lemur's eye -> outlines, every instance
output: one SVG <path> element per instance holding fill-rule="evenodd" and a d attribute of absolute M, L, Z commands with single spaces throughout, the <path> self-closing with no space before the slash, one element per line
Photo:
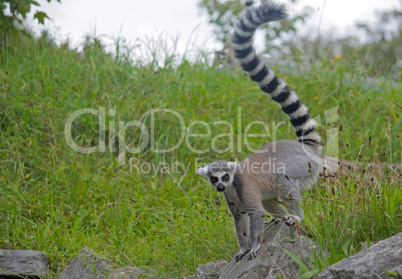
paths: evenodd
<path fill-rule="evenodd" d="M 223 178 L 224 181 L 228 181 L 229 180 L 229 176 L 227 173 Z"/>
<path fill-rule="evenodd" d="M 215 177 L 211 176 L 210 181 L 213 183 L 217 182 L 219 180 Z"/>

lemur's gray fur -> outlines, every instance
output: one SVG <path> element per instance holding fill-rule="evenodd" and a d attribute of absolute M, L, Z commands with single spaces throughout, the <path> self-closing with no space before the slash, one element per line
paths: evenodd
<path fill-rule="evenodd" d="M 282 109 L 288 116 L 296 132 L 297 140 L 281 140 L 266 145 L 240 162 L 217 161 L 197 169 L 196 174 L 205 176 L 217 190 L 224 193 L 227 204 L 234 218 L 234 223 L 240 247 L 239 251 L 235 256 L 236 261 L 240 260 L 249 250 L 248 260 L 256 257 L 258 251 L 264 226 L 264 219 L 265 211 L 269 212 L 273 219 L 281 218 L 289 225 L 302 221 L 303 211 L 299 204 L 302 200 L 301 190 L 310 187 L 313 180 L 319 169 L 318 161 L 311 158 L 320 158 L 321 140 L 315 129 L 315 121 L 310 118 L 306 106 L 302 104 L 296 93 L 288 89 L 285 82 L 279 79 L 272 70 L 268 69 L 256 54 L 253 44 L 253 37 L 258 26 L 267 22 L 283 19 L 287 17 L 284 5 L 263 1 L 259 7 L 247 6 L 236 26 L 232 42 L 235 56 L 240 63 L 244 71 L 258 84 L 262 91 L 266 92 L 274 101 L 278 102 Z"/>

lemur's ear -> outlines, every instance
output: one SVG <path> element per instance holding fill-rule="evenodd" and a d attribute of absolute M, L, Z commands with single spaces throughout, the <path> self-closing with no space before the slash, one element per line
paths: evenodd
<path fill-rule="evenodd" d="M 238 162 L 228 162 L 229 169 L 230 169 L 232 173 L 234 172 L 238 164 Z"/>
<path fill-rule="evenodd" d="M 196 170 L 196 174 L 199 175 L 206 176 L 208 172 L 208 166 L 204 167 L 201 167 Z"/>

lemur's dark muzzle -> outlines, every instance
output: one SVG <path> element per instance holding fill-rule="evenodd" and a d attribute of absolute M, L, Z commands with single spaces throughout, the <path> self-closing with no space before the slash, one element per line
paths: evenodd
<path fill-rule="evenodd" d="M 218 190 L 216 191 L 222 192 L 226 189 L 225 188 L 224 184 L 220 183 L 219 183 L 216 188 Z"/>

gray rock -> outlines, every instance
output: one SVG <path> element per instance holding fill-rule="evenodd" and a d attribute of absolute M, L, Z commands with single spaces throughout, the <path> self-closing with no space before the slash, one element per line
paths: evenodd
<path fill-rule="evenodd" d="M 190 275 L 186 277 L 181 278 L 184 279 L 216 279 L 219 277 L 220 273 L 224 267 L 228 264 L 227 261 L 221 260 L 215 262 L 211 262 L 206 264 L 199 265 L 197 269 L 196 270 L 196 274 L 194 275 Z"/>
<path fill-rule="evenodd" d="M 159 278 L 158 276 L 158 272 L 154 269 L 150 268 L 146 268 L 140 267 L 142 268 L 127 266 L 115 270 L 109 275 L 108 279 L 124 279 L 155 278 Z"/>
<path fill-rule="evenodd" d="M 335 278 L 350 279 L 369 278 L 373 279 L 398 278 L 402 278 L 402 233 L 398 234 L 385 240 L 379 242 L 362 251 L 348 258 L 344 259 L 333 265 L 323 270 L 318 277 L 320 279 L 337 279 Z M 385 270 L 399 275 L 392 276 L 386 273 Z"/>
<path fill-rule="evenodd" d="M 368 242 L 365 242 L 361 244 L 361 250 L 363 251 L 367 249 L 368 249 Z M 370 247 L 376 244 L 377 243 L 379 242 L 377 240 L 376 242 L 372 242 L 370 243 Z"/>
<path fill-rule="evenodd" d="M 0 250 L 0 278 L 22 278 L 19 276 L 25 276 L 29 277 L 38 276 L 45 276 L 47 273 L 46 268 L 49 263 L 48 257 L 46 253 L 41 251 L 23 250 Z"/>
<path fill-rule="evenodd" d="M 73 259 L 69 265 L 62 271 L 58 277 L 58 279 L 78 279 L 76 278 L 85 279 L 105 279 L 112 270 L 111 264 L 95 255 L 88 247 L 82 249 L 77 257 Z"/>
<path fill-rule="evenodd" d="M 229 262 L 223 260 L 219 260 L 219 261 L 207 263 L 208 264 L 199 265 L 196 271 L 196 278 L 199 279 L 214 279 L 219 277 L 221 271 L 228 263 Z"/>
<path fill-rule="evenodd" d="M 247 254 L 237 263 L 234 258 L 222 271 L 219 277 L 221 279 L 273 279 L 282 276 L 285 278 L 297 278 L 298 274 L 299 266 L 285 253 L 284 249 L 291 251 L 299 257 L 308 268 L 307 257 L 312 258 L 314 253 L 313 250 L 314 244 L 312 240 L 306 237 L 298 235 L 293 227 L 289 227 L 283 222 L 268 224 L 263 234 L 263 242 L 259 250 L 255 259 L 251 260 L 247 260 Z M 316 249 L 318 257 L 319 256 L 318 249 Z"/>

